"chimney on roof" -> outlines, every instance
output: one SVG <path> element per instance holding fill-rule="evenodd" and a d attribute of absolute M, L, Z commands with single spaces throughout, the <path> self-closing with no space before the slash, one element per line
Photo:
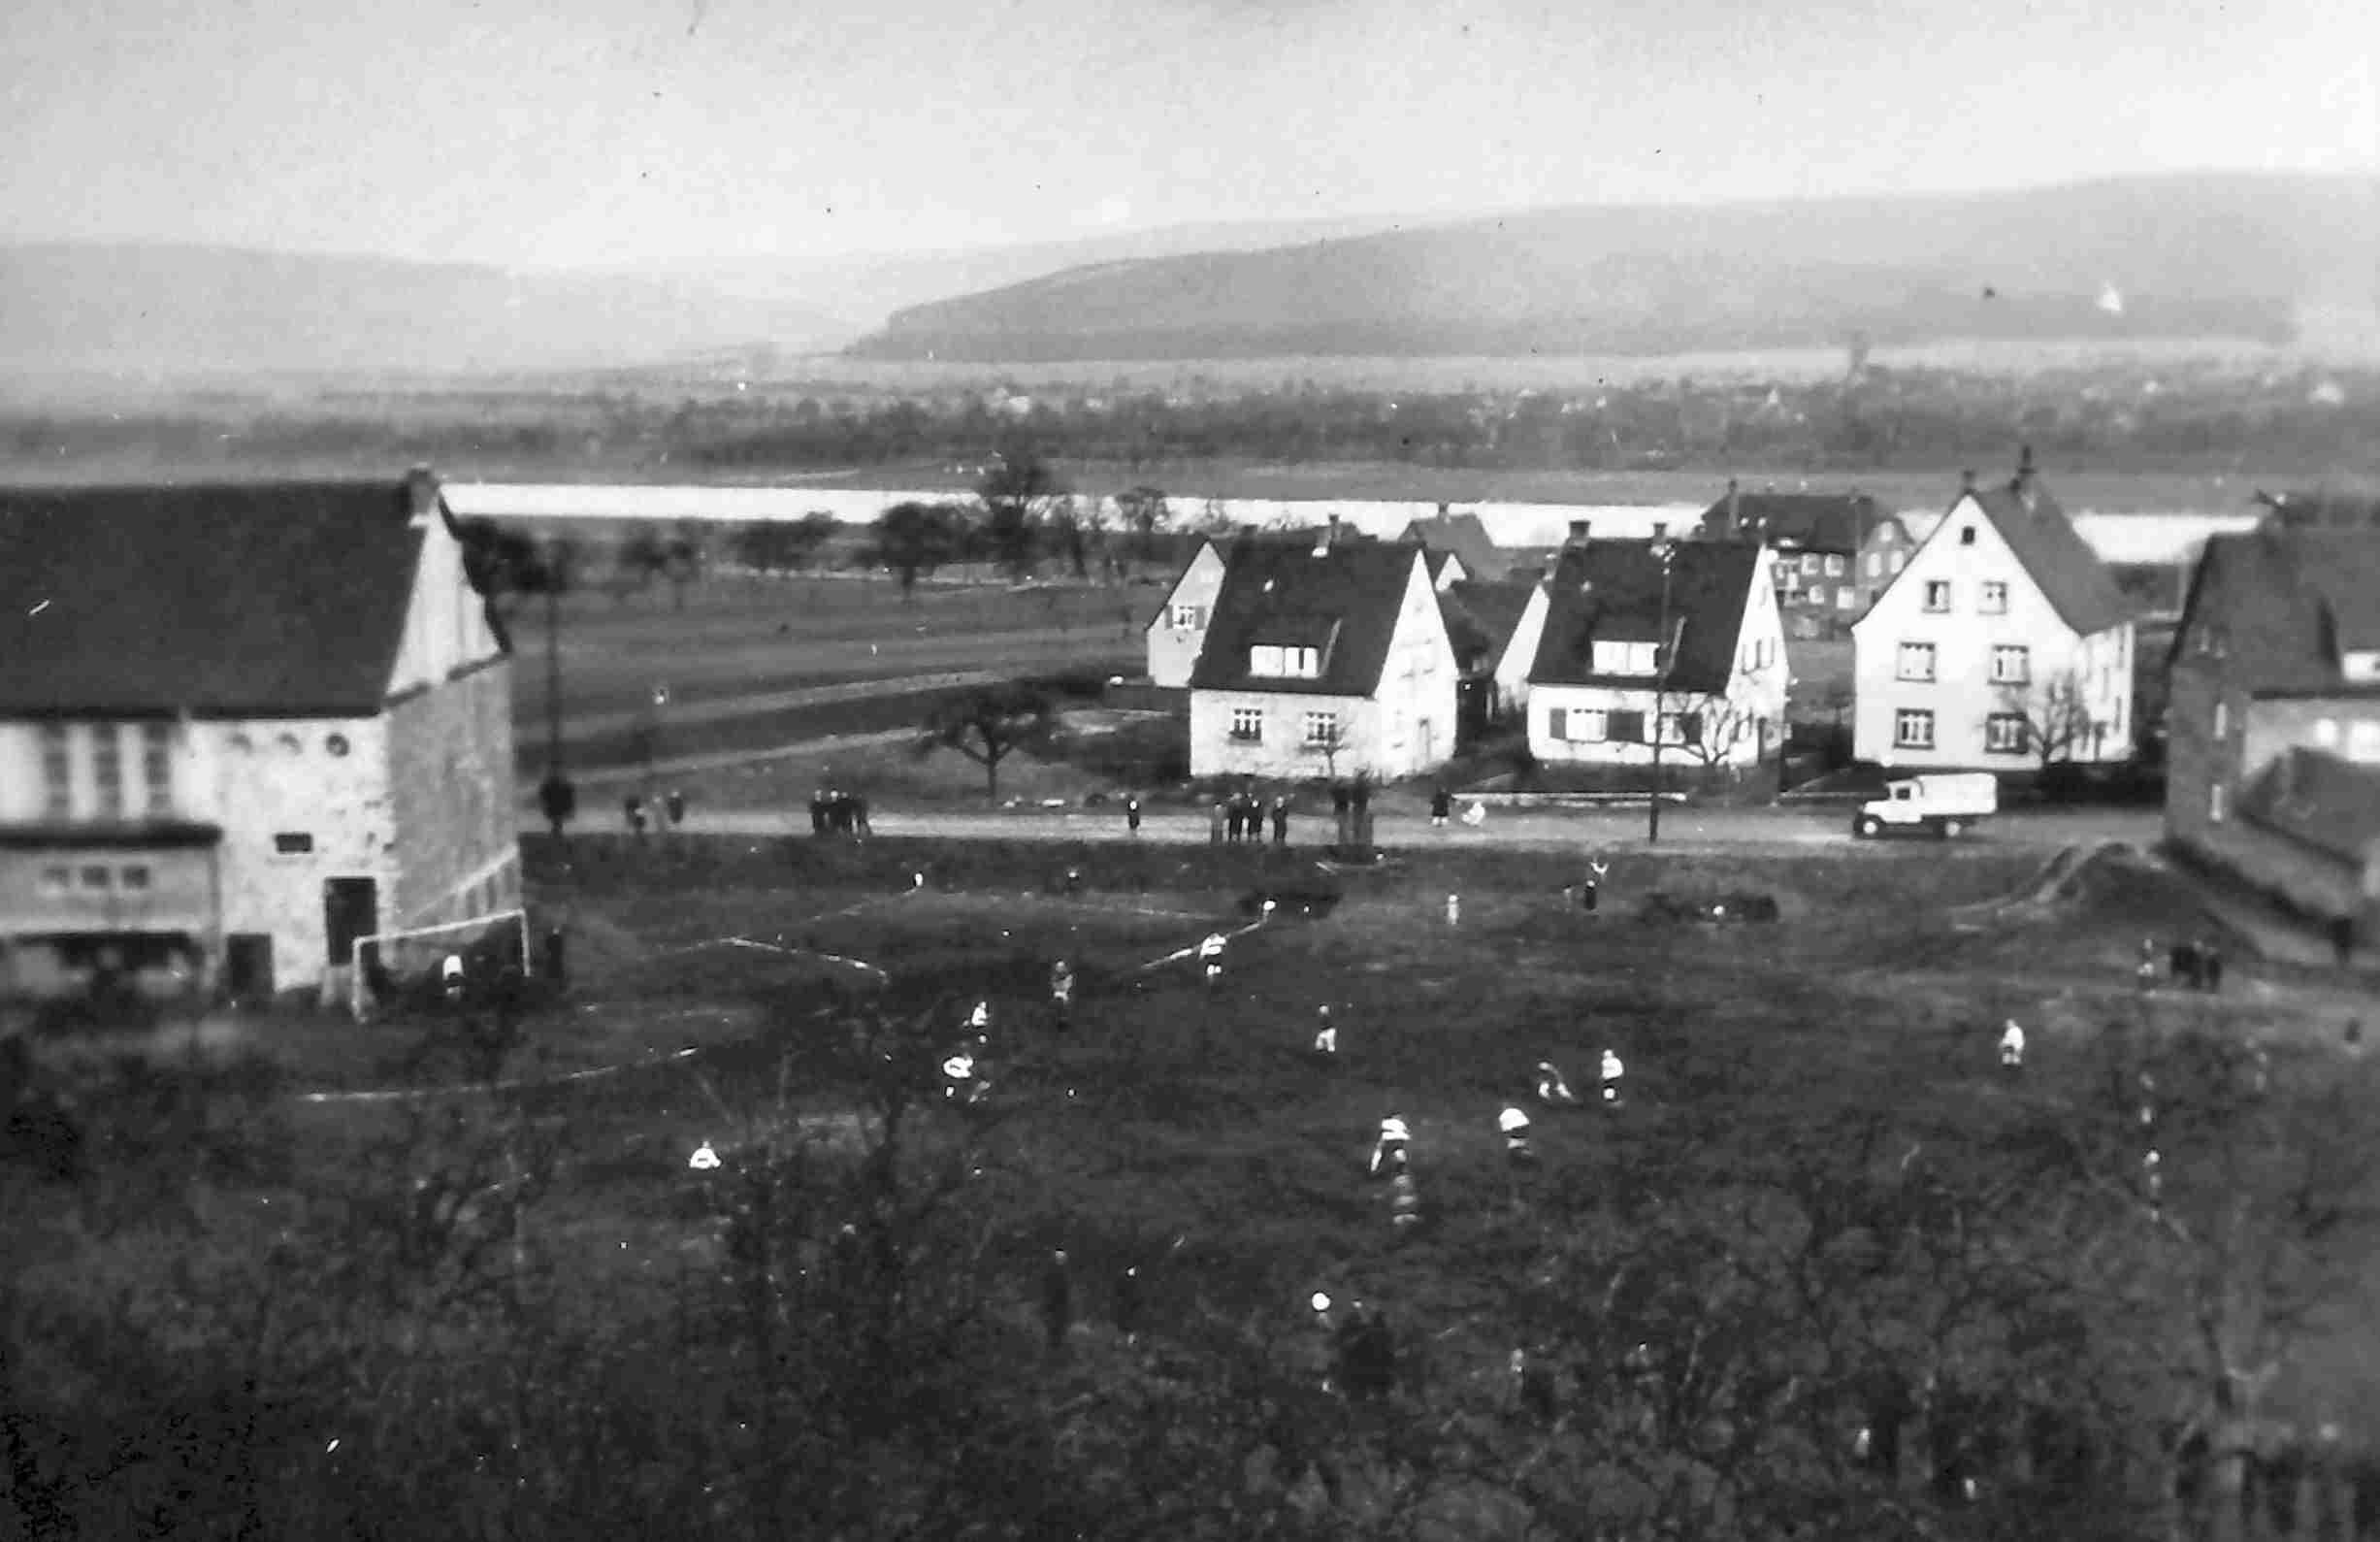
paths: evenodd
<path fill-rule="evenodd" d="M 2009 486 L 2027 512 L 2033 511 L 2036 504 L 2035 465 L 2031 445 L 2020 445 L 2020 459 L 2018 469 Z"/>
<path fill-rule="evenodd" d="M 1437 504 L 1437 517 L 1444 519 L 1450 517 L 1451 506 L 1449 502 L 1442 501 Z"/>
<path fill-rule="evenodd" d="M 1975 490 L 1976 482 L 1976 473 L 1972 468 L 1962 470 L 1961 476 L 1961 484 L 1962 492 L 1971 494 Z"/>
<path fill-rule="evenodd" d="M 1668 525 L 1667 521 L 1654 521 L 1651 527 L 1651 539 L 1656 541 L 1667 540 Z"/>
<path fill-rule="evenodd" d="M 1327 525 L 1318 533 L 1312 555 L 1319 558 L 1326 556 L 1331 547 L 1338 542 L 1340 528 L 1340 515 L 1333 513 L 1328 516 Z"/>
<path fill-rule="evenodd" d="M 1566 544 L 1573 546 L 1581 546 L 1587 543 L 1590 538 L 1590 522 L 1583 519 L 1574 519 L 1568 522 L 1568 536 Z"/>
<path fill-rule="evenodd" d="M 428 465 L 409 468 L 406 477 L 408 518 L 411 523 L 420 524 L 438 516 L 441 508 L 438 477 Z"/>

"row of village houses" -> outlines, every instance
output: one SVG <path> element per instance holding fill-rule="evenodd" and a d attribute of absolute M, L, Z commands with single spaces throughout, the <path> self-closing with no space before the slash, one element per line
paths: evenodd
<path fill-rule="evenodd" d="M 2106 767 L 2132 759 L 2139 742 L 2134 607 L 2038 476 L 2029 450 L 2004 482 L 1966 477 L 1943 515 L 1921 524 L 1858 495 L 1744 493 L 1733 485 L 1682 540 L 1601 540 L 1582 524 L 1553 552 L 1499 551 L 1478 520 L 1453 513 L 1413 523 L 1395 542 L 1366 540 L 1337 526 L 1204 544 L 1146 627 L 1150 681 L 1188 690 L 1192 775 L 1280 778 L 1424 775 L 1493 725 L 1517 726 L 1539 765 L 1644 766 L 1659 751 L 1692 766 L 1746 769 L 1781 753 L 1796 643 L 1848 632 L 1854 656 L 1853 757 L 1893 771 L 2037 771 L 2051 764 Z M 2168 827 L 2176 842 L 2325 920 L 2380 929 L 2380 523 L 2367 504 L 2326 509 L 2282 499 L 2253 532 L 2211 537 L 2195 570 L 2170 661 Z"/>
<path fill-rule="evenodd" d="M 358 937 L 506 910 L 521 903 L 508 640 L 467 578 L 453 518 L 432 476 L 378 482 L 0 490 L 0 995 L 85 982 L 102 961 L 132 973 L 180 966 L 237 997 L 343 988 Z M 1861 758 L 1898 767 L 1999 765 L 2036 731 L 2045 700 L 2070 706 L 2064 753 L 2105 762 L 2130 752 L 2133 626 L 2106 574 L 2026 466 L 2002 485 L 1965 487 L 1929 530 L 1871 509 L 1837 516 L 1859 537 L 1806 533 L 1800 498 L 1732 494 L 1683 541 L 1604 541 L 1583 529 L 1551 553 L 1499 552 L 1472 519 L 1429 521 L 1407 541 L 1365 541 L 1328 528 L 1292 539 L 1253 536 L 1199 550 L 1148 628 L 1152 677 L 1188 689 L 1195 771 L 1279 778 L 1429 771 L 1489 716 L 1520 720 L 1541 761 L 1637 763 L 1662 743 L 1719 765 L 1750 765 L 1778 747 L 1795 615 L 1853 613 Z M 2253 533 L 2214 538 L 2197 566 L 2171 661 L 2169 830 L 2177 842 L 2328 919 L 2380 937 L 2380 525 L 2302 524 L 2286 506 Z"/>

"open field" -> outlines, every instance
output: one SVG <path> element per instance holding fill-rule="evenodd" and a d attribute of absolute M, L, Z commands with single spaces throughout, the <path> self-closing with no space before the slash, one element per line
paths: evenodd
<path fill-rule="evenodd" d="M 1107 1536 L 1380 1535 L 1396 1491 L 1416 1505 L 1394 1535 L 1518 1538 L 1518 1511 L 1565 1534 L 1683 1504 L 1686 1535 L 1765 1538 L 1792 1505 L 1839 1536 L 1896 1535 L 1893 1490 L 1842 1459 L 1880 1355 L 1955 1325 L 1960 1386 L 2063 1388 L 2103 1455 L 2085 1486 L 1983 1474 L 1980 1524 L 2112 1539 L 2154 1509 L 2143 1435 L 2197 1397 L 2184 1328 L 2194 1271 L 2126 1196 L 2127 1120 L 2102 1093 L 2153 1064 L 2172 1106 L 2166 1206 L 2195 1226 L 2249 1193 L 2214 1160 L 2239 1115 L 2185 1112 L 2189 1033 L 2267 1038 L 2276 1097 L 2312 1113 L 2330 1092 L 2367 1097 L 2370 1068 L 2336 1049 L 2345 1001 L 2307 977 L 2239 967 L 2222 999 L 2132 989 L 2136 937 L 2202 925 L 2186 895 L 2120 862 L 2090 869 L 2070 896 L 2040 890 L 2040 853 L 1924 846 L 1791 858 L 1619 853 L 1594 919 L 1558 904 L 1573 863 L 1552 854 L 1451 850 L 1354 874 L 1328 917 L 1248 927 L 1235 902 L 1281 866 L 1242 850 L 717 841 L 580 842 L 568 869 L 533 842 L 532 905 L 573 926 L 571 1003 L 529 1021 L 530 1040 L 570 1065 L 625 1049 L 702 1053 L 500 1100 L 294 1106 L 254 1092 L 169 1158 L 114 1103 L 94 1230 L 77 1230 L 47 1190 L 7 1192 L 26 1252 L 15 1300 L 47 1328 L 25 1352 L 28 1416 L 77 1460 L 76 1412 L 143 1459 L 73 1493 L 99 1519 L 179 1480 L 185 1522 L 247 1498 L 271 1534 L 345 1532 L 407 1485 L 398 1536 L 460 1533 L 505 1513 L 508 1535 L 779 1535 L 789 1502 L 838 1536 L 892 1536 L 898 1512 L 1045 1536 L 1096 1513 Z M 850 1013 L 926 1014 L 908 1076 L 921 1088 L 975 998 L 991 1001 L 994 1104 L 979 1118 L 910 1108 L 898 1179 L 928 1221 L 877 1216 L 836 1146 L 874 1138 Z M 2287 1349 L 2266 1406 L 2367 1431 L 2378 1419 L 2359 1222 L 2340 1285 Z M 409 1188 L 508 1139 L 550 1175 L 521 1213 L 518 1256 L 397 1223 Z M 1400 1335 L 1395 1391 L 1372 1412 L 1320 1387 L 1329 1357 L 1302 1302 L 1315 1290 L 1385 1309 Z M 1607 1045 L 1627 1059 L 1626 1107 L 1538 1113 L 1537 1165 L 1513 1187 L 1494 1119 L 1549 1058 L 1588 1100 Z M 1364 1168 L 1374 1124 L 1393 1112 L 1410 1124 L 1421 1226 L 1402 1232 Z M 887 1298 L 831 1263 L 840 1222 L 899 1248 L 909 1286 L 883 1340 L 868 1326 Z M 1879 1255 L 1825 1218 L 1904 1194 L 1955 1206 L 1956 1234 L 1910 1213 L 1907 1252 Z M 1718 929 L 1640 920 L 1649 893 L 1774 895 L 1777 924 Z M 1504 1363 L 1516 1343 L 1554 1365 L 1568 1423 L 1549 1432 L 1518 1420 Z M 1723 1417 L 1761 1460 L 1663 1498 L 1648 1466 L 1718 1467 L 1698 1429 Z M 1075 1278 L 1063 1353 L 1040 1344 L 1033 1283 L 1054 1246 Z M 626 1040 L 589 1016 L 666 1003 L 732 1026 Z M 1624 1356 L 1642 1341 L 1693 1416 L 1639 1419 Z M 221 1479 L 216 1430 L 247 1398 L 284 1410 L 246 1437 L 247 1477 Z M 1215 995 L 1177 953 L 1218 926 L 1238 933 Z M 2032 1031 L 2023 1082 L 1994 1076 L 1992 1034 L 2011 1015 Z M 1043 982 L 1062 956 L 1082 981 L 1075 1025 L 1053 1030 Z M 96 1355 L 150 1357 L 141 1384 L 90 1380 Z M 327 1044 L 279 1041 L 283 1072 L 310 1080 Z M 1304 1053 L 1322 1003 L 1341 1024 L 1334 1064 Z M 826 955 L 882 968 L 873 995 L 826 973 Z M 1125 1267 L 1139 1269 L 1134 1340 L 1117 1330 Z M 854 1412 L 872 1387 L 909 1411 L 884 1425 Z M 1328 1506 L 1299 1479 L 1313 1459 L 1341 1492 Z M 690 1174 L 686 1155 L 708 1139 L 730 1167 Z M 531 1475 L 509 1501 L 481 1466 Z M 953 1465 L 982 1476 L 951 1493 L 930 1479 Z M 280 1330 L 238 1336 L 264 1301 Z M 371 1264 L 340 1264 L 380 1226 Z M 401 1043 L 405 1022 L 348 1031 Z"/>
<path fill-rule="evenodd" d="M 1054 587 L 1019 593 L 1002 586 L 920 585 L 913 603 L 903 603 L 895 585 L 835 580 L 754 580 L 713 576 L 689 585 L 681 611 L 665 584 L 624 600 L 583 591 L 562 602 L 560 638 L 565 750 L 577 767 L 621 764 L 644 756 L 655 688 L 668 690 L 653 743 L 660 759 L 917 725 L 935 695 L 963 687 L 955 677 L 1138 669 L 1138 630 L 1156 592 L 1138 588 Z M 547 639 L 543 606 L 523 606 L 513 619 L 516 740 L 523 767 L 542 767 L 548 731 Z"/>

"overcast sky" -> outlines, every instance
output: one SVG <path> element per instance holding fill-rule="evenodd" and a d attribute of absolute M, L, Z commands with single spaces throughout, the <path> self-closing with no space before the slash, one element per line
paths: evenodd
<path fill-rule="evenodd" d="M 0 4 L 0 239 L 150 238 L 574 267 L 685 256 L 947 248 L 1194 221 L 1366 213 L 1451 214 L 1536 205 L 2008 186 L 2126 173 L 2201 169 L 2372 170 L 2380 164 L 2374 0 L 1583 0 L 1532 5 L 1482 0 L 927 0 L 904 7 L 829 0 L 7 0 Z"/>

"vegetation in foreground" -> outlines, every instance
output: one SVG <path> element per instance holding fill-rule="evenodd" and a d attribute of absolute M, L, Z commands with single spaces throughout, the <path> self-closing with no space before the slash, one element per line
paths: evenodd
<path fill-rule="evenodd" d="M 1551 855 L 1447 852 L 1339 879 L 1346 897 L 1327 920 L 1271 922 L 1233 942 L 1218 997 L 1169 955 L 1237 917 L 1234 901 L 1294 860 L 1246 852 L 678 842 L 668 854 L 582 840 L 571 876 L 541 872 L 536 902 L 575 921 L 573 1009 L 530 1020 L 531 1042 L 568 1039 L 578 1006 L 674 998 L 745 1009 L 755 1032 L 701 1057 L 560 1086 L 395 1103 L 296 1104 L 242 1069 L 113 1072 L 85 1090 L 91 1171 L 73 1187 L 11 1166 L 0 1381 L 11 1527 L 26 1535 L 688 1536 L 923 1537 L 2155 1536 L 2243 1465 L 2213 1454 L 2254 1436 L 2266 1479 L 2347 1451 L 2282 1439 L 2275 1417 L 2371 1428 L 2361 1300 L 2372 1141 L 2352 1115 L 2371 1078 L 2294 982 L 2249 970 L 2219 1000 L 2133 989 L 2137 935 L 2195 927 L 2192 908 L 2144 869 L 2098 866 L 2069 900 L 2036 893 L 2034 864 L 1979 847 L 1775 861 L 1617 854 L 1592 920 L 1560 901 L 1572 863 Z M 941 1107 L 932 1068 L 979 995 L 993 1001 L 994 1099 L 979 1117 Z M 1392 1112 L 1411 1123 L 1422 1225 L 1401 1235 L 1363 1166 L 1374 1125 Z M 1757 889 L 1778 902 L 1775 925 L 1720 928 L 1642 920 L 1654 900 Z M 1627 1059 L 1625 1108 L 1537 1109 L 1529 1066 L 1551 1058 L 1585 1098 L 1606 1045 Z M 1384 1311 L 1395 1353 L 1325 1330 L 1309 1300 Z M 1494 1124 L 1508 1100 L 1534 1112 L 1539 1165 L 1515 1181 Z M 1064 956 L 1083 983 L 1072 1028 L 1047 1020 L 1047 968 Z M 2010 1014 L 2033 1032 L 2023 1077 L 1997 1076 L 1992 1040 Z M 818 954 L 880 964 L 882 986 L 836 988 Z M 1305 1053 L 1321 1003 L 1342 1025 L 1335 1064 Z M 2146 1128 L 2165 1156 L 2154 1211 L 2140 1174 Z M 1067 1299 L 1051 1300 L 1051 1250 L 1067 1251 Z M 2293 1491 L 2270 1481 L 2256 1495 L 2263 1526 Z"/>

